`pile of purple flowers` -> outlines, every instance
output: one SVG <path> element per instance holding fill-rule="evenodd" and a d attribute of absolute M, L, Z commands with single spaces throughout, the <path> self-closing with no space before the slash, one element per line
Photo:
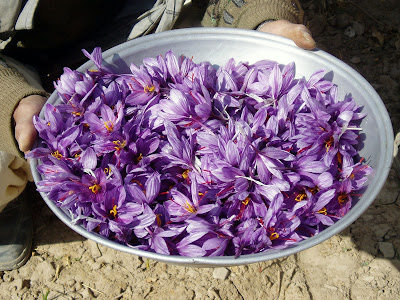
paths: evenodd
<path fill-rule="evenodd" d="M 66 68 L 55 86 L 62 103 L 57 105 L 45 104 L 44 119 L 36 117 L 33 121 L 41 139 L 40 146 L 29 153 L 27 157 L 40 159 L 38 170 L 43 179 L 37 183 L 39 191 L 43 192 L 60 207 L 71 214 L 72 221 L 84 226 L 87 230 L 135 248 L 165 254 L 197 257 L 226 255 L 234 256 L 284 248 L 314 235 L 342 218 L 352 206 L 352 199 L 359 194 L 372 170 L 358 155 L 360 122 L 365 115 L 350 96 L 340 102 L 337 96 L 337 86 L 324 78 L 325 71 L 317 71 L 308 79 L 295 79 L 295 67 L 293 63 L 283 66 L 274 61 L 262 60 L 253 64 L 237 63 L 232 59 L 217 69 L 208 62 L 195 63 L 189 58 L 176 56 L 170 51 L 155 58 L 145 58 L 141 66 L 131 65 L 129 74 L 118 74 L 102 64 L 101 50 L 97 48 L 91 53 L 82 51 L 98 68 L 83 73 Z"/>

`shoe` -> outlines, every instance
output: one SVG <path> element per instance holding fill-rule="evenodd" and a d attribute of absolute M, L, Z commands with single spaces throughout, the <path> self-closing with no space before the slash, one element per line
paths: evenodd
<path fill-rule="evenodd" d="M 32 239 L 33 233 L 32 214 L 29 199 L 23 195 L 27 192 L 23 192 L 20 196 L 10 202 L 0 213 L 0 271 L 4 271 L 16 269 L 22 266 L 28 259 L 31 253 Z"/>

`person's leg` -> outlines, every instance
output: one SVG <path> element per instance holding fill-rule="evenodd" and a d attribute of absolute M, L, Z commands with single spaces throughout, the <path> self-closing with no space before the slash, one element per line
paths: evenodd
<path fill-rule="evenodd" d="M 26 193 L 23 193 L 28 181 L 32 181 L 32 176 L 28 162 L 22 158 L 6 152 L 0 151 L 0 271 L 16 269 L 25 263 L 31 253 L 32 237 L 32 213 L 30 207 L 31 197 L 27 197 Z M 40 79 L 35 70 L 9 57 L 2 55 L 3 61 L 9 66 L 14 68 L 22 74 L 29 84 L 37 88 L 41 87 Z"/>
<path fill-rule="evenodd" d="M 25 263 L 29 257 L 32 241 L 32 223 L 29 199 L 25 199 L 23 192 L 28 181 L 32 179 L 28 163 L 23 159 L 7 153 L 0 151 L 0 271 L 16 269 Z"/>
<path fill-rule="evenodd" d="M 29 165 L 26 160 L 23 159 L 2 151 L 0 151 L 0 213 L 4 209 L 9 202 L 17 198 L 21 194 L 25 187 L 28 181 L 32 181 L 32 177 Z"/>

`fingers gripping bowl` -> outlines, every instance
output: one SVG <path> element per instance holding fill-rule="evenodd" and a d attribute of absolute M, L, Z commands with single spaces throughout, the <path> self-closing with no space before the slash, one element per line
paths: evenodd
<path fill-rule="evenodd" d="M 223 66 L 230 58 L 234 58 L 236 62 L 247 62 L 251 64 L 264 59 L 270 59 L 284 65 L 294 62 L 296 70 L 296 78 L 309 78 L 316 70 L 323 69 L 327 71 L 325 78 L 331 81 L 338 86 L 338 98 L 342 99 L 350 95 L 366 115 L 362 120 L 360 126 L 362 130 L 359 155 L 365 159 L 374 172 L 368 179 L 368 183 L 359 197 L 353 201 L 353 206 L 345 216 L 329 227 L 303 241 L 291 244 L 282 249 L 271 249 L 264 252 L 253 254 L 242 254 L 238 256 L 198 257 L 188 257 L 177 255 L 167 255 L 143 250 L 112 241 L 96 233 L 87 231 L 84 227 L 73 221 L 69 212 L 58 207 L 45 193 L 41 192 L 43 198 L 55 214 L 66 224 L 78 233 L 99 243 L 121 251 L 169 263 L 196 266 L 225 266 L 246 264 L 278 258 L 290 255 L 306 249 L 319 243 L 338 233 L 352 223 L 367 209 L 381 189 L 385 181 L 391 166 L 393 133 L 387 112 L 380 98 L 366 80 L 347 65 L 330 55 L 322 51 L 309 52 L 300 49 L 286 39 L 278 37 L 247 30 L 198 28 L 177 30 L 149 36 L 130 41 L 113 48 L 103 53 L 104 65 L 111 68 L 118 73 L 128 73 L 130 62 L 138 65 L 142 64 L 143 59 L 163 54 L 171 50 L 179 56 L 193 57 L 194 62 L 208 61 L 215 66 Z M 31 166 L 36 184 L 42 179 L 37 167 L 41 162 L 36 159 L 31 159 Z M 61 101 L 57 93 L 53 93 L 47 102 L 55 105 Z M 94 63 L 88 62 L 77 70 L 83 72 L 94 68 Z M 44 111 L 40 117 L 44 119 Z"/>

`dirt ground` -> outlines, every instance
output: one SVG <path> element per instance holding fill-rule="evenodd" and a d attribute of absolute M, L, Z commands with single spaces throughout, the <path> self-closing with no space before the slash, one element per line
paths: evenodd
<path fill-rule="evenodd" d="M 32 255 L 26 265 L 17 270 L 0 273 L 0 299 L 218 299 L 319 299 L 400 299 L 400 176 L 392 170 L 380 194 L 366 212 L 346 230 L 315 247 L 282 259 L 242 266 L 226 268 L 192 268 L 176 266 L 145 259 L 104 247 L 82 237 L 71 230 L 57 218 L 31 186 L 33 195 L 34 229 L 34 242 Z M 396 0 L 318 0 L 302 2 L 312 31 L 319 47 L 348 63 L 366 78 L 378 92 L 389 111 L 395 132 L 400 130 L 400 93 L 399 89 L 400 69 L 400 2 Z"/>

